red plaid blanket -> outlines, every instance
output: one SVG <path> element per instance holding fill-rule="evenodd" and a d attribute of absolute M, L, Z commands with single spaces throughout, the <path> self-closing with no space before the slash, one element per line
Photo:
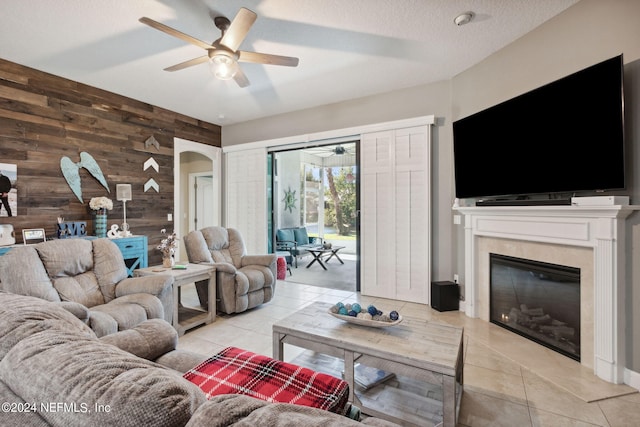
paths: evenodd
<path fill-rule="evenodd" d="M 228 347 L 186 373 L 184 377 L 201 388 L 208 398 L 222 394 L 244 394 L 270 402 L 288 403 L 319 408 L 343 415 L 347 412 L 348 407 L 347 402 L 349 391 L 348 383 L 338 378 L 302 367 L 233 347 Z"/>

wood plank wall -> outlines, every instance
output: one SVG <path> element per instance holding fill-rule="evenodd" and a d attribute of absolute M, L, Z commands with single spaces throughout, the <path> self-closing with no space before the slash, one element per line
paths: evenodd
<path fill-rule="evenodd" d="M 109 212 L 108 226 L 122 223 L 123 215 L 122 202 L 116 201 L 116 184 L 122 183 L 131 184 L 133 201 L 127 202 L 127 220 L 133 233 L 147 235 L 149 240 L 149 264 L 161 263 L 160 253 L 155 249 L 161 238 L 160 229 L 165 228 L 171 232 L 174 223 L 167 221 L 167 213 L 173 213 L 174 186 L 173 181 L 173 137 L 221 147 L 221 127 L 132 99 L 0 59 L 0 163 L 17 164 L 17 180 L 18 208 L 13 217 L 0 217 L 0 223 L 13 223 L 17 244 L 22 242 L 21 230 L 25 228 L 44 228 L 48 236 L 56 236 L 58 216 L 64 217 L 65 221 L 86 221 L 88 234 L 93 235 L 93 211 L 87 206 L 91 197 L 106 196 L 113 200 L 114 209 Z M 95 158 L 107 180 L 110 193 L 83 168 L 80 172 L 84 204 L 74 195 L 61 172 L 60 159 L 67 155 L 75 164 L 83 150 Z M 143 164 L 152 156 L 159 165 L 159 173 L 152 168 L 143 171 Z M 151 177 L 159 184 L 159 193 L 152 189 L 144 193 L 144 185 Z M 159 150 L 152 146 L 145 148 L 145 142 L 152 134 L 161 146 Z"/>

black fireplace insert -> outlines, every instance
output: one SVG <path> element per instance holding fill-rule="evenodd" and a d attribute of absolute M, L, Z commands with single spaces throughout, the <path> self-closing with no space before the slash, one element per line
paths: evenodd
<path fill-rule="evenodd" d="M 580 362 L 580 269 L 572 267 L 490 253 L 490 321 Z"/>

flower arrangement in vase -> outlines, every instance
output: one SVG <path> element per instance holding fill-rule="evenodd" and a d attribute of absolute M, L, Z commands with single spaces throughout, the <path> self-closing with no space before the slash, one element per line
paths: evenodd
<path fill-rule="evenodd" d="M 107 197 L 102 196 L 91 198 L 89 203 L 89 207 L 96 212 L 96 216 L 94 224 L 95 226 L 95 235 L 98 237 L 106 237 L 107 233 L 107 211 L 113 209 L 113 202 Z"/>
<path fill-rule="evenodd" d="M 177 237 L 175 232 L 168 234 L 166 233 L 166 229 L 162 229 L 161 234 L 166 236 L 156 248 L 161 251 L 163 260 L 163 266 L 169 268 L 175 266 L 175 260 L 174 256 L 177 245 Z"/>

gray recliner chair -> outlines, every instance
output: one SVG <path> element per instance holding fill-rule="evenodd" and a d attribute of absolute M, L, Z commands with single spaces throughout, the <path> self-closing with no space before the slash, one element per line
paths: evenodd
<path fill-rule="evenodd" d="M 149 319 L 159 318 L 171 322 L 173 313 L 172 276 L 153 276 L 129 278 L 123 256 L 116 244 L 105 238 L 92 240 L 78 239 L 51 240 L 33 245 L 16 247 L 0 258 L 0 289 L 14 294 L 31 296 L 54 302 L 63 302 L 71 311 L 81 312 L 84 307 L 88 310 L 88 317 L 84 320 L 99 337 L 132 328 Z"/>
<path fill-rule="evenodd" d="M 247 255 L 245 246 L 241 235 L 236 229 L 213 226 L 193 231 L 184 236 L 185 248 L 190 263 L 207 263 L 216 266 L 217 311 L 229 314 L 239 313 L 271 300 L 275 290 L 277 274 L 277 258 L 276 254 L 256 255 Z M 207 309 L 209 302 L 207 298 L 206 283 L 200 282 L 196 284 L 201 305 Z"/>

